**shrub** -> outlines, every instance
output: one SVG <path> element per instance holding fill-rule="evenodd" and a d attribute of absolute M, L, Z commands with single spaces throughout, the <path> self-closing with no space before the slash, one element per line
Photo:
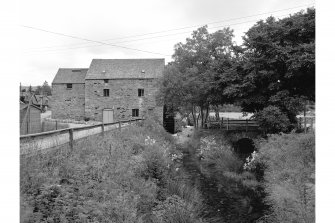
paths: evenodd
<path fill-rule="evenodd" d="M 216 141 L 215 137 L 211 136 L 209 136 L 201 138 L 200 145 L 200 154 L 203 161 L 207 166 L 214 166 L 216 171 L 220 174 L 224 173 L 225 172 L 238 172 L 241 168 L 243 164 L 243 162 L 237 157 L 233 151 L 232 147 L 227 144 L 228 143 L 222 144 L 218 144 Z"/>
<path fill-rule="evenodd" d="M 260 127 L 264 132 L 272 134 L 275 133 L 282 132 L 286 132 L 288 131 L 291 124 L 286 114 L 281 111 L 278 107 L 274 106 L 269 106 L 254 114 L 254 118 L 258 121 Z"/>
<path fill-rule="evenodd" d="M 45 153 L 38 153 L 32 156 L 21 157 L 21 222 L 151 222 L 155 221 L 154 209 L 159 204 L 168 203 L 167 198 L 178 195 L 178 202 L 188 207 L 191 222 L 197 222 L 197 207 L 201 205 L 201 197 L 195 188 L 187 186 L 187 182 L 182 180 L 175 180 L 185 178 L 179 171 L 175 171 L 174 165 L 180 165 L 179 161 L 173 160 L 172 154 L 178 154 L 173 138 L 164 129 L 159 122 L 152 120 L 146 120 L 122 130 L 123 132 L 115 131 L 106 132 L 103 137 L 97 134 L 75 142 L 74 149 L 70 150 L 68 146 Z M 161 209 L 168 217 L 174 215 L 169 207 L 164 204 Z M 184 215 L 178 212 L 182 220 Z"/>
<path fill-rule="evenodd" d="M 272 135 L 267 141 L 263 141 L 260 145 L 261 158 L 266 167 L 264 176 L 265 180 L 265 187 L 268 194 L 267 201 L 272 207 L 273 213 L 273 221 L 278 222 L 314 222 L 315 220 L 315 164 L 315 136 L 312 134 L 283 134 L 281 135 Z"/>
<path fill-rule="evenodd" d="M 200 139 L 200 144 L 193 143 L 194 146 L 200 147 L 199 152 L 201 155 L 200 167 L 204 183 L 214 190 L 215 194 L 212 191 L 207 194 L 207 190 L 211 191 L 206 186 L 201 190 L 208 195 L 204 195 L 205 203 L 214 208 L 214 210 L 210 212 L 210 217 L 218 218 L 216 222 L 253 222 L 262 215 L 265 209 L 265 206 L 263 202 L 264 193 L 260 183 L 253 172 L 243 170 L 243 162 L 234 151 L 232 147 L 232 142 L 235 140 L 231 140 L 232 135 L 223 134 L 219 131 L 213 132 L 202 131 L 204 132 L 195 135 Z M 218 208 L 223 215 L 216 212 Z"/>
<path fill-rule="evenodd" d="M 154 208 L 153 213 L 155 217 L 155 222 L 160 223 L 193 223 L 202 222 L 194 212 L 193 205 L 187 202 L 178 196 L 177 195 L 173 195 L 161 202 Z"/>

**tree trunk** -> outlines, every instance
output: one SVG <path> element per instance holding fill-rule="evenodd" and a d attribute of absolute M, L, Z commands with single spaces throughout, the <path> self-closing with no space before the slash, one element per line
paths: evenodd
<path fill-rule="evenodd" d="M 205 123 L 207 123 L 207 122 L 209 115 L 209 104 L 206 109 Z"/>
<path fill-rule="evenodd" d="M 204 120 L 203 109 L 204 108 L 200 107 L 201 121 L 201 128 L 204 128 Z"/>
<path fill-rule="evenodd" d="M 197 128 L 196 114 L 196 112 L 193 105 L 192 106 L 192 116 L 195 129 L 196 128 Z"/>
<path fill-rule="evenodd" d="M 199 113 L 197 117 L 197 122 L 196 120 L 197 124 L 197 129 L 199 126 L 199 122 L 200 114 L 200 110 Z"/>

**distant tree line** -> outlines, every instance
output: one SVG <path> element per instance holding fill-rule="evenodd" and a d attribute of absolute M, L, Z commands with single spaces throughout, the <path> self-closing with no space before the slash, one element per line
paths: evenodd
<path fill-rule="evenodd" d="M 191 114 L 196 127 L 203 126 L 207 119 L 210 111 L 224 104 L 234 104 L 241 107 L 242 111 L 255 113 L 254 117 L 260 121 L 263 128 L 268 132 L 289 131 L 294 127 L 297 121 L 296 115 L 303 110 L 306 101 L 315 101 L 315 8 L 308 9 L 279 20 L 272 17 L 259 21 L 246 32 L 241 45 L 236 45 L 233 41 L 233 30 L 226 28 L 209 34 L 206 25 L 193 31 L 191 38 L 187 38 L 185 43 L 179 43 L 175 45 L 174 60 L 166 66 L 160 85 L 158 100 L 169 108 L 187 114 Z"/>
<path fill-rule="evenodd" d="M 46 80 L 41 87 L 39 84 L 35 89 L 31 88 L 33 87 L 31 86 L 30 85 L 28 89 L 21 89 L 22 92 L 33 92 L 38 95 L 44 95 L 48 96 L 52 95 L 51 87 L 50 86 Z"/>

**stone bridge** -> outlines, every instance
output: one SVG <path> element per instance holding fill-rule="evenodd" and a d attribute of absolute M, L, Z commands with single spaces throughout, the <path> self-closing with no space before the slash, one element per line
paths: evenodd
<path fill-rule="evenodd" d="M 257 149 L 255 146 L 255 140 L 257 140 L 261 138 L 262 137 L 262 133 L 258 130 L 250 131 L 232 130 L 234 131 L 224 131 L 225 136 L 229 143 L 233 146 L 235 151 L 239 154 L 249 154 L 253 152 L 253 151 Z"/>

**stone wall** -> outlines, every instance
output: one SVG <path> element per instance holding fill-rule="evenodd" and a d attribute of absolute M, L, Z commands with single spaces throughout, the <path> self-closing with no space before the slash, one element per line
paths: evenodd
<path fill-rule="evenodd" d="M 85 84 L 72 84 L 72 89 L 67 89 L 65 84 L 52 84 L 52 98 L 50 102 L 52 114 L 52 118 L 57 119 L 68 119 L 83 120 L 85 116 Z"/>
<path fill-rule="evenodd" d="M 114 121 L 123 120 L 128 120 L 132 118 L 132 109 L 139 109 L 139 118 L 143 117 L 155 115 L 162 121 L 163 111 L 162 107 L 157 107 L 156 104 L 155 97 L 157 90 L 157 81 L 154 79 L 115 79 L 107 81 L 109 82 L 104 84 L 104 80 L 85 80 L 86 84 L 85 91 L 85 116 L 96 121 L 102 121 L 102 110 L 108 108 L 114 110 Z M 138 95 L 138 89 L 144 89 L 144 96 L 140 97 Z M 103 92 L 104 89 L 109 89 L 109 97 L 104 97 Z"/>

